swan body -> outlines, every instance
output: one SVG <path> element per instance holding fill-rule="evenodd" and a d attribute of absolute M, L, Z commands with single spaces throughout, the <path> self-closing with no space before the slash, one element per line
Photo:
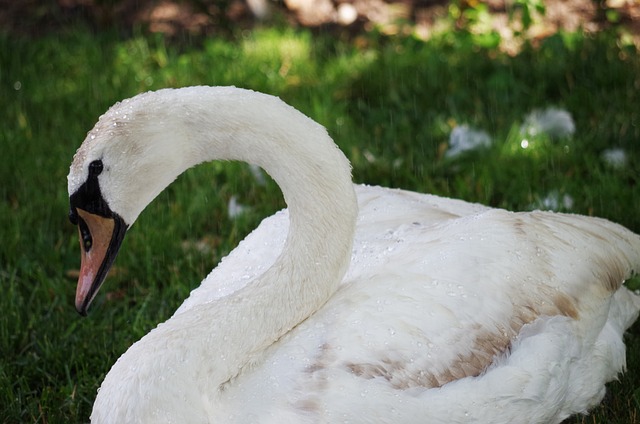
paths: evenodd
<path fill-rule="evenodd" d="M 68 179 L 72 221 L 79 223 L 83 259 L 75 306 L 84 313 L 117 253 L 117 245 L 144 207 L 182 171 L 205 160 L 243 160 L 263 167 L 279 184 L 289 208 L 266 219 L 220 263 L 167 322 L 152 330 L 118 359 L 98 392 L 91 418 L 96 423 L 488 423 L 557 423 L 572 414 L 586 411 L 603 399 L 605 387 L 625 366 L 624 331 L 637 319 L 640 299 L 621 284 L 640 267 L 640 236 L 604 219 L 547 212 L 515 213 L 441 197 L 351 183 L 349 164 L 322 127 L 274 97 L 230 87 L 191 87 L 143 94 L 115 105 L 102 116 L 75 156 Z"/>

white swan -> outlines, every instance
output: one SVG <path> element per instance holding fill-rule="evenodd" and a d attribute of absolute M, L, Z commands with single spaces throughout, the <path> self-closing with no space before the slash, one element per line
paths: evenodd
<path fill-rule="evenodd" d="M 349 163 L 322 127 L 275 97 L 236 88 L 193 87 L 145 93 L 115 105 L 99 120 L 74 157 L 68 180 L 71 220 L 80 226 L 82 264 L 76 299 L 77 309 L 84 314 L 112 263 L 125 232 L 146 205 L 180 173 L 199 162 L 217 159 L 246 161 L 263 167 L 280 185 L 289 208 L 263 221 L 203 282 L 172 317 L 132 346 L 113 366 L 99 390 L 91 418 L 97 423 L 551 423 L 597 404 L 604 397 L 604 385 L 626 366 L 622 333 L 637 318 L 640 299 L 620 284 L 640 267 L 640 237 L 622 227 L 602 219 L 544 212 L 516 213 L 423 194 L 351 184 Z"/>

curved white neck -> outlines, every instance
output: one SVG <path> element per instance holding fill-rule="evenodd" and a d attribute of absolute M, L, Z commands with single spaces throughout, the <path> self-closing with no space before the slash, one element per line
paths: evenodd
<path fill-rule="evenodd" d="M 279 185 L 289 208 L 290 228 L 284 249 L 272 267 L 244 288 L 218 301 L 194 307 L 188 313 L 176 314 L 167 323 L 162 324 L 129 350 L 114 367 L 151 366 L 137 363 L 134 356 L 143 354 L 139 349 L 152 350 L 158 363 L 176 364 L 206 364 L 206 370 L 187 365 L 180 379 L 194 378 L 193 391 L 214 397 L 221 385 L 233 378 L 253 358 L 322 306 L 335 291 L 349 264 L 357 210 L 356 198 L 351 180 L 349 163 L 322 127 L 275 97 L 238 89 L 200 88 L 166 91 L 143 107 L 147 122 L 131 121 L 130 125 L 156 125 L 154 136 L 167 157 L 159 162 L 180 163 L 171 170 L 175 175 L 200 162 L 219 159 L 244 161 L 261 166 Z M 99 395 L 112 383 L 116 391 L 122 389 L 122 382 L 110 382 L 107 376 Z M 167 383 L 164 375 L 162 387 L 166 391 Z M 152 377 L 158 370 L 148 370 Z"/>
<path fill-rule="evenodd" d="M 189 135 L 193 163 L 205 160 L 227 159 L 238 160 L 259 165 L 275 180 L 281 189 L 289 210 L 290 226 L 288 237 L 282 252 L 272 267 L 246 287 L 222 301 L 227 309 L 223 329 L 234 334 L 226 340 L 234 339 L 244 345 L 233 348 L 228 344 L 222 348 L 239 355 L 239 367 L 245 356 L 261 351 L 320 308 L 335 291 L 349 265 L 356 219 L 358 210 L 348 161 L 329 136 L 324 128 L 293 108 L 274 97 L 248 91 L 232 90 L 229 96 L 217 96 L 215 105 L 193 102 L 188 104 L 209 108 L 188 112 L 196 121 L 186 126 L 193 130 Z M 238 334 L 253 335 L 239 338 Z"/>

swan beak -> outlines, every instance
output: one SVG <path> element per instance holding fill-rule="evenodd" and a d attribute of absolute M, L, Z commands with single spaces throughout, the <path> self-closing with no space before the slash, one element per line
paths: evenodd
<path fill-rule="evenodd" d="M 75 302 L 76 309 L 81 315 L 86 316 L 88 308 L 97 293 L 114 261 L 124 238 L 127 226 L 119 216 L 105 217 L 76 208 L 81 250 L 81 267 L 77 286 Z"/>

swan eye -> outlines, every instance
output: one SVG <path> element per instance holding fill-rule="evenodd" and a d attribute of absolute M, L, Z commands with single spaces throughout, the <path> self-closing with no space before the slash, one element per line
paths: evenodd
<path fill-rule="evenodd" d="M 97 176 L 102 172 L 103 168 L 103 164 L 101 160 L 95 160 L 89 164 L 89 175 L 92 176 Z"/>

